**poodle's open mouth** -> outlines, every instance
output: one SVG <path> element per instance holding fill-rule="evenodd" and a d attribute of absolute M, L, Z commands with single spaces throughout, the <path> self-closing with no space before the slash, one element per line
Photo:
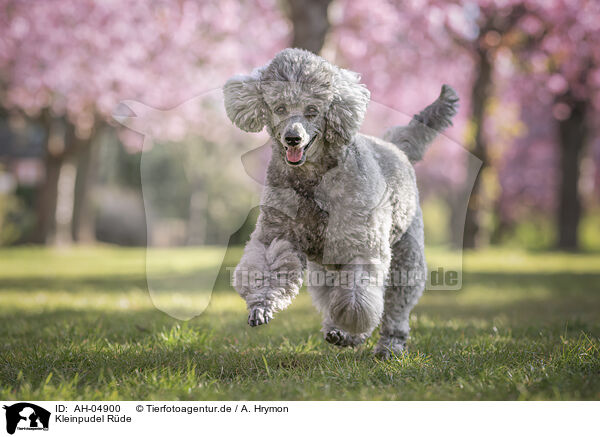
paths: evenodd
<path fill-rule="evenodd" d="M 289 165 L 296 166 L 300 165 L 304 163 L 306 158 L 306 152 L 313 143 L 317 136 L 316 133 L 311 139 L 305 146 L 299 147 L 285 146 L 286 152 L 286 161 Z"/>

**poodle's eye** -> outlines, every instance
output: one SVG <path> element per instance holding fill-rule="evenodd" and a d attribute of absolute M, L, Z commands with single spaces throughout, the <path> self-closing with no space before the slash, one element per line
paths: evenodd
<path fill-rule="evenodd" d="M 309 117 L 313 117 L 317 115 L 318 115 L 319 112 L 317 107 L 313 105 L 310 105 L 305 108 L 305 115 Z"/>
<path fill-rule="evenodd" d="M 277 107 L 276 107 L 274 111 L 276 114 L 281 115 L 285 114 L 286 113 L 286 109 L 285 105 L 281 105 Z"/>

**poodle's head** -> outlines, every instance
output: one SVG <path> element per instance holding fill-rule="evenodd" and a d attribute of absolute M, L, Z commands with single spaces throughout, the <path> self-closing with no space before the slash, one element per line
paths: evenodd
<path fill-rule="evenodd" d="M 316 162 L 324 156 L 328 148 L 330 153 L 349 143 L 357 133 L 364 118 L 370 95 L 365 86 L 359 83 L 359 76 L 355 73 L 336 67 L 320 57 L 302 49 L 286 49 L 279 53 L 268 65 L 256 70 L 249 76 L 237 76 L 229 80 L 224 87 L 225 105 L 228 116 L 240 129 L 250 132 L 260 132 L 265 126 L 277 145 L 276 150 L 289 166 L 300 166 L 306 162 Z"/>

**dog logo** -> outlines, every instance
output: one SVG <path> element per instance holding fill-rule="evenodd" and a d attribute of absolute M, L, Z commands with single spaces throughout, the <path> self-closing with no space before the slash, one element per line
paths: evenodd
<path fill-rule="evenodd" d="M 14 434 L 16 430 L 41 430 L 48 431 L 49 423 L 51 413 L 45 409 L 34 404 L 22 402 L 7 406 L 2 406 L 6 411 L 6 429 L 9 434 Z"/>

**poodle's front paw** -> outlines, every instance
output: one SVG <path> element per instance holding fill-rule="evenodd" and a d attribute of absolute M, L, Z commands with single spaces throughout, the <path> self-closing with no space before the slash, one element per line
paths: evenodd
<path fill-rule="evenodd" d="M 251 327 L 258 326 L 263 324 L 267 324 L 273 317 L 273 313 L 271 309 L 260 307 L 253 307 L 250 311 L 248 318 L 248 323 Z"/>
<path fill-rule="evenodd" d="M 388 360 L 394 358 L 400 359 L 402 356 L 408 352 L 405 339 L 393 338 L 381 338 L 380 339 L 374 350 L 374 355 L 378 358 L 384 360 Z"/>

